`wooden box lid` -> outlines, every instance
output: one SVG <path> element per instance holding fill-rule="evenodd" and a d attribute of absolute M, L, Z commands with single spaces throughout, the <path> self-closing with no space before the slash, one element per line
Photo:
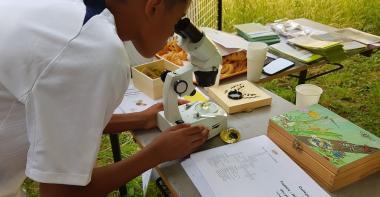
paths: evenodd
<path fill-rule="evenodd" d="M 336 190 L 377 171 L 380 169 L 380 139 L 376 136 L 352 123 L 320 105 L 316 104 L 303 111 L 299 110 L 289 112 L 278 116 L 272 117 L 269 123 L 268 136 L 274 141 L 325 188 L 330 191 Z"/>
<path fill-rule="evenodd" d="M 262 90 L 249 81 L 245 80 L 239 82 L 227 84 L 219 86 L 214 86 L 209 88 L 208 91 L 209 96 L 219 104 L 227 113 L 231 114 L 239 112 L 250 111 L 256 108 L 269 105 L 271 104 L 271 97 Z M 230 99 L 228 96 L 228 92 L 236 90 L 242 93 L 243 97 L 242 99 L 236 100 Z"/>

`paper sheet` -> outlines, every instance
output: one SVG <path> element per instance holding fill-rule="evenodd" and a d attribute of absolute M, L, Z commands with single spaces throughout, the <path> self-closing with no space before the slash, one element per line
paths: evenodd
<path fill-rule="evenodd" d="M 161 100 L 154 100 L 152 99 L 136 88 L 134 86 L 132 82 L 132 80 L 128 88 L 120 105 L 115 109 L 114 114 L 122 114 L 136 112 L 142 111 L 160 101 Z"/>
<path fill-rule="evenodd" d="M 186 160 L 181 163 L 181 164 L 185 170 L 188 176 L 191 177 L 193 183 L 201 194 L 202 194 L 202 196 L 212 197 L 216 197 L 206 180 L 201 173 L 192 159 L 186 159 Z"/>
<path fill-rule="evenodd" d="M 216 30 L 209 28 L 203 27 L 202 29 L 207 36 L 215 42 L 221 45 L 226 48 L 231 49 L 247 49 L 248 45 L 249 42 L 238 36 L 224 32 Z"/>
<path fill-rule="evenodd" d="M 225 56 L 236 52 L 242 51 L 244 49 L 234 48 L 226 48 L 219 44 L 215 42 L 215 45 L 219 51 L 221 55 L 221 56 Z"/>
<path fill-rule="evenodd" d="M 145 197 L 147 193 L 147 188 L 148 190 L 149 183 L 151 176 L 152 173 L 152 169 L 151 169 L 149 170 L 148 170 L 142 174 L 142 180 L 143 196 Z"/>
<path fill-rule="evenodd" d="M 181 164 L 198 189 L 202 196 L 208 196 L 212 194 L 219 197 L 236 196 L 277 196 L 281 197 L 288 196 L 316 196 L 320 197 L 329 196 L 325 191 L 265 135 L 242 141 L 236 144 L 228 145 L 212 149 L 197 153 L 191 155 L 190 159 L 193 163 L 186 161 Z"/>
<path fill-rule="evenodd" d="M 380 36 L 373 35 L 368 33 L 364 32 L 351 28 L 344 28 L 346 29 L 342 29 L 335 32 L 348 38 L 362 43 L 367 45 L 376 43 L 380 42 Z"/>
<path fill-rule="evenodd" d="M 367 46 L 358 42 L 348 38 L 341 34 L 334 32 L 329 32 L 329 33 L 317 35 L 312 36 L 312 38 L 320 40 L 331 41 L 339 42 L 343 44 L 343 49 L 346 51 L 348 51 L 360 49 L 365 49 Z"/>
<path fill-rule="evenodd" d="M 329 47 L 334 46 L 339 44 L 339 42 L 329 41 L 318 40 L 310 37 L 308 36 L 300 36 L 300 37 L 289 39 L 288 42 L 293 44 L 307 48 L 321 49 L 325 49 Z"/>
<path fill-rule="evenodd" d="M 293 57 L 299 60 L 306 62 L 311 62 L 318 59 L 322 58 L 322 56 L 315 54 L 311 53 L 311 52 L 298 47 L 292 46 L 286 43 L 278 43 L 270 46 L 270 48 L 272 48 L 275 50 L 285 54 Z"/>

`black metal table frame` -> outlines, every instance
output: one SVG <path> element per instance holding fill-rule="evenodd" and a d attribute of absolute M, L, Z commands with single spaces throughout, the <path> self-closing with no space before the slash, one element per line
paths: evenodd
<path fill-rule="evenodd" d="M 301 71 L 299 75 L 288 75 L 292 77 L 298 78 L 298 84 L 303 84 L 307 81 L 324 75 L 337 71 L 344 68 L 344 66 L 340 63 L 327 63 L 329 62 L 325 63 L 328 64 L 336 66 L 336 68 L 331 69 L 327 71 L 321 73 L 308 77 L 307 78 L 308 69 Z M 368 57 L 370 57 L 374 52 L 374 50 L 373 49 L 367 50 L 359 54 Z"/>

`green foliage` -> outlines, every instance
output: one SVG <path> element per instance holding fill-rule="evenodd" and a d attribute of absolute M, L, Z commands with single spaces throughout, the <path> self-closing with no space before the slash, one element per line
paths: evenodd
<path fill-rule="evenodd" d="M 130 132 L 126 132 L 119 135 L 119 138 L 122 155 L 122 158 L 127 158 L 140 150 L 139 146 L 136 144 L 131 133 Z M 97 162 L 98 166 L 104 166 L 113 163 L 113 159 L 112 154 L 109 137 L 108 135 L 103 135 L 102 140 L 101 147 L 99 152 Z M 141 176 L 139 176 L 127 184 L 127 191 L 129 196 L 142 196 L 142 181 Z M 110 196 L 119 196 L 118 190 L 114 192 L 110 194 L 108 195 Z"/>
<path fill-rule="evenodd" d="M 223 29 L 226 31 L 234 31 L 233 25 L 250 22 L 256 22 L 265 24 L 270 23 L 276 20 L 286 18 L 290 19 L 299 18 L 307 18 L 319 22 L 340 28 L 345 27 L 351 27 L 359 29 L 379 35 L 380 33 L 380 1 L 376 0 L 223 0 Z"/>

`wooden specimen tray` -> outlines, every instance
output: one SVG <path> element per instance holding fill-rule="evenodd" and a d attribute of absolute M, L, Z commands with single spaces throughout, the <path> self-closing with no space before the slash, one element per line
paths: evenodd
<path fill-rule="evenodd" d="M 246 81 L 242 81 L 219 86 L 214 86 L 209 88 L 208 91 L 209 96 L 219 104 L 227 113 L 231 114 L 239 112 L 247 112 L 251 111 L 256 108 L 264 106 L 270 105 L 272 98 L 268 95 L 262 90 L 250 82 L 245 80 Z M 242 93 L 242 98 L 237 100 L 232 100 L 234 99 L 229 98 L 229 92 L 233 91 L 236 90 Z"/>

